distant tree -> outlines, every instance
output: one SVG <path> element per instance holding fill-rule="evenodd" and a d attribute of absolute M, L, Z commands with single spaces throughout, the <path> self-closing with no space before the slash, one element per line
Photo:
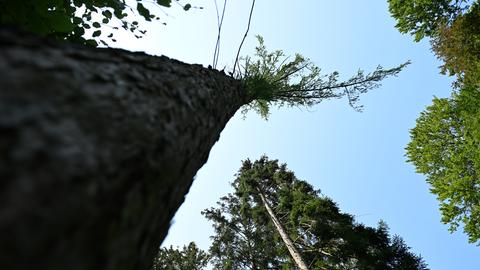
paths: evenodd
<path fill-rule="evenodd" d="M 425 37 L 430 37 L 433 51 L 443 62 L 440 73 L 458 76 L 454 86 L 458 91 L 453 93 L 451 98 L 434 99 L 433 104 L 426 109 L 417 120 L 416 127 L 411 130 L 411 141 L 406 148 L 409 161 L 415 165 L 417 172 L 426 174 L 433 194 L 437 195 L 442 215 L 442 222 L 450 224 L 450 230 L 455 231 L 462 224 L 470 242 L 477 242 L 480 238 L 480 184 L 477 174 L 480 168 L 480 134 L 479 114 L 480 96 L 479 92 L 480 80 L 480 2 L 464 0 L 389 0 L 390 12 L 397 21 L 396 27 L 403 33 L 411 33 L 417 42 Z"/>
<path fill-rule="evenodd" d="M 275 223 L 279 222 L 292 241 L 296 251 L 300 254 L 307 267 L 313 269 L 427 269 L 420 257 L 413 254 L 399 237 L 389 238 L 387 226 L 381 222 L 378 228 L 372 228 L 356 223 L 352 216 L 340 212 L 336 204 L 329 199 L 322 196 L 307 183 L 296 178 L 292 172 L 287 170 L 286 165 L 279 165 L 277 161 L 263 157 L 253 163 L 248 160 L 244 162 L 233 184 L 235 192 L 220 200 L 218 208 L 212 208 L 204 212 L 207 218 L 214 222 L 215 233 L 210 251 L 216 266 L 224 269 L 303 269 L 292 256 L 292 252 L 285 245 L 284 238 Z M 268 267 L 256 265 L 248 254 L 259 254 L 257 258 L 261 257 Z M 236 264 L 230 268 L 222 268 L 235 262 L 240 258 L 243 264 Z M 265 251 L 273 253 L 271 255 L 262 253 L 266 243 L 270 243 Z M 236 248 L 234 253 L 225 252 L 228 247 Z M 271 211 L 278 221 L 273 221 L 270 211 Z M 249 233 L 240 233 L 247 227 Z"/>
<path fill-rule="evenodd" d="M 480 78 L 480 3 L 475 3 L 467 13 L 458 16 L 454 22 L 450 25 L 442 24 L 438 29 L 438 34 L 432 40 L 432 48 L 435 53 L 444 63 L 442 67 L 442 73 L 447 73 L 450 75 L 457 75 L 462 83 L 475 84 Z"/>
<path fill-rule="evenodd" d="M 135 37 L 140 38 L 146 31 L 139 27 L 139 22 L 135 20 L 128 20 L 128 10 L 139 15 L 146 21 L 156 20 L 161 19 L 156 15 L 150 12 L 149 6 L 156 5 L 163 7 L 171 7 L 172 0 L 158 0 L 152 1 L 140 0 L 136 1 L 120 0 L 103 0 L 99 1 L 91 0 L 27 0 L 23 1 L 11 0 L 2 0 L 0 3 L 0 24 L 20 25 L 29 30 L 43 36 L 50 36 L 75 42 L 97 46 L 97 42 L 94 38 L 102 36 L 102 26 L 106 25 L 114 30 L 120 27 L 133 33 Z M 103 33 L 103 37 L 99 41 L 105 44 L 105 38 L 115 41 L 112 30 L 107 33 Z M 91 34 L 91 38 L 85 38 L 85 30 L 92 29 Z M 191 4 L 180 5 L 186 10 L 192 8 Z M 133 4 L 136 6 L 129 6 Z"/>
<path fill-rule="evenodd" d="M 175 249 L 171 246 L 168 248 L 161 248 L 156 256 L 151 270 L 198 270 L 205 269 L 208 263 L 209 259 L 209 255 L 205 252 L 197 247 L 195 243 L 192 242 L 185 246 L 181 249 L 183 250 Z"/>
<path fill-rule="evenodd" d="M 450 230 L 455 231 L 462 224 L 465 232 L 469 237 L 469 242 L 477 242 L 480 238 L 480 180 L 479 176 L 480 168 L 480 92 L 477 87 L 467 87 L 453 94 L 451 98 L 435 98 L 432 105 L 428 107 L 417 120 L 416 127 L 411 130 L 411 140 L 406 149 L 409 161 L 415 165 L 417 172 L 427 174 L 427 181 L 431 186 L 431 192 L 436 195 L 440 203 L 440 208 L 442 215 L 442 222 L 450 224 Z"/>
<path fill-rule="evenodd" d="M 438 27 L 443 24 L 449 24 L 460 14 L 469 7 L 465 4 L 472 1 L 464 0 L 388 0 L 390 13 L 397 21 L 396 28 L 403 33 L 408 33 L 414 36 L 414 41 L 419 41 L 425 37 L 431 37 L 437 35 Z"/>
<path fill-rule="evenodd" d="M 261 205 L 253 205 L 249 203 L 241 202 L 242 198 L 235 194 L 230 193 L 219 200 L 217 208 L 206 209 L 202 213 L 208 220 L 212 221 L 215 234 L 210 238 L 213 240 L 209 251 L 212 257 L 211 261 L 216 269 L 234 270 L 247 269 L 257 270 L 264 269 L 285 269 L 286 261 L 291 260 L 283 252 L 281 240 L 279 241 L 279 236 L 275 233 L 275 229 Z"/>

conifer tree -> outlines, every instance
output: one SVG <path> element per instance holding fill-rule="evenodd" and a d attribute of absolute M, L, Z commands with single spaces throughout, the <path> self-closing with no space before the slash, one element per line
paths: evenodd
<path fill-rule="evenodd" d="M 185 246 L 181 249 L 176 249 L 171 246 L 168 248 L 164 247 L 159 250 L 157 255 L 154 260 L 153 265 L 151 270 L 198 270 L 205 269 L 208 263 L 209 259 L 209 255 L 204 251 L 198 248 L 194 242 L 190 242 L 189 244 Z"/>
<path fill-rule="evenodd" d="M 204 211 L 205 216 L 214 223 L 215 233 L 210 251 L 216 268 L 226 269 L 302 269 L 287 248 L 265 205 L 266 200 L 271 209 L 309 269 L 428 269 L 421 257 L 412 253 L 399 236 L 389 237 L 388 228 L 382 221 L 377 228 L 368 227 L 356 222 L 352 216 L 341 212 L 332 200 L 323 196 L 309 184 L 296 178 L 293 172 L 289 171 L 285 165 L 279 165 L 277 161 L 263 157 L 255 162 L 245 160 L 233 184 L 234 192 L 220 199 L 218 208 L 212 208 Z"/>

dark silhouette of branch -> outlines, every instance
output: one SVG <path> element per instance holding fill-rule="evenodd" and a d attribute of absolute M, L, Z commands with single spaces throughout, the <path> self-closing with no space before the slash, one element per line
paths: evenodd
<path fill-rule="evenodd" d="M 235 70 L 238 64 L 239 57 L 241 49 L 246 38 L 248 34 L 250 27 L 253 11 L 255 3 L 255 0 L 253 0 L 252 3 L 252 5 L 250 11 L 248 23 L 246 31 L 239 47 L 237 53 L 236 57 L 232 74 L 235 74 Z"/>
<path fill-rule="evenodd" d="M 216 68 L 218 63 L 219 54 L 220 48 L 220 44 L 221 30 L 223 23 L 227 0 L 224 0 L 224 3 L 221 18 L 219 17 L 217 1 L 215 0 L 215 5 L 217 17 L 217 21 L 218 31 L 217 39 L 214 53 L 213 62 L 212 64 L 213 68 Z"/>

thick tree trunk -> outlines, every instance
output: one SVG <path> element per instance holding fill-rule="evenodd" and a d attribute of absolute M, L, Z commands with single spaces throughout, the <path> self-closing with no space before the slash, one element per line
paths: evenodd
<path fill-rule="evenodd" d="M 281 223 L 276 216 L 274 212 L 271 208 L 263 193 L 258 188 L 258 192 L 263 204 L 267 211 L 273 223 L 281 237 L 291 256 L 296 264 L 300 270 L 308 270 L 308 267 L 302 257 L 300 253 L 296 248 L 293 242 L 290 238 L 288 234 Z"/>
<path fill-rule="evenodd" d="M 8 29 L 0 29 L 0 269 L 83 269 L 119 270 L 126 269 L 147 270 L 160 243 L 167 233 L 170 221 L 183 200 L 198 169 L 206 162 L 209 152 L 227 122 L 247 99 L 239 83 L 220 72 L 182 63 L 165 57 L 156 57 L 114 49 L 96 49 L 44 40 Z"/>

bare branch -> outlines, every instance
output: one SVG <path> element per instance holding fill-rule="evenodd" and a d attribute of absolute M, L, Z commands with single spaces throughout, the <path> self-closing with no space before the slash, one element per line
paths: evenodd
<path fill-rule="evenodd" d="M 250 27 L 253 11 L 255 3 L 255 0 L 253 0 L 252 3 L 252 5 L 250 11 L 248 23 L 246 31 L 240 45 L 238 50 L 237 53 L 232 74 L 235 74 L 235 70 L 237 66 L 241 49 L 246 38 L 248 34 Z"/>

